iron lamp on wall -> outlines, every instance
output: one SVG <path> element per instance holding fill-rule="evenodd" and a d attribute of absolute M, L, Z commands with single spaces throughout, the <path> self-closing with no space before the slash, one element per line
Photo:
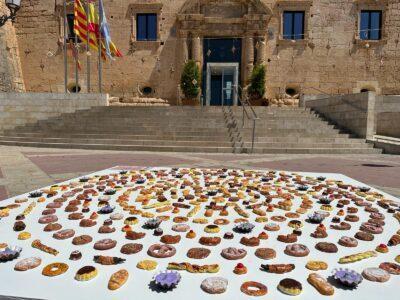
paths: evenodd
<path fill-rule="evenodd" d="M 10 11 L 10 15 L 4 15 L 0 16 L 0 27 L 1 27 L 9 20 L 14 21 L 16 16 L 17 11 L 20 9 L 21 0 L 5 0 L 5 3 L 8 8 Z"/>

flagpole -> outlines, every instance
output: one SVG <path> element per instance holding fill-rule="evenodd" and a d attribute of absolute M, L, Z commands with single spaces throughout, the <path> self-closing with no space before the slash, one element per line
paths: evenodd
<path fill-rule="evenodd" d="M 99 89 L 99 93 L 102 93 L 102 54 L 101 56 L 102 48 L 102 40 L 101 27 L 103 19 L 103 17 L 101 13 L 100 12 L 100 0 L 99 1 L 98 9 L 99 21 L 99 26 L 98 35 L 99 33 L 98 40 L 98 79 Z"/>
<path fill-rule="evenodd" d="M 66 94 L 68 91 L 68 67 L 67 48 L 67 27 L 68 25 L 66 7 L 66 1 L 68 0 L 64 0 L 64 4 L 63 2 L 64 8 L 64 89 Z"/>
<path fill-rule="evenodd" d="M 78 93 L 79 81 L 78 69 L 79 67 L 79 61 L 78 54 L 79 56 L 78 45 L 78 36 L 75 32 L 75 44 L 74 47 L 76 48 L 72 50 L 75 51 L 75 93 Z"/>
<path fill-rule="evenodd" d="M 87 93 L 90 93 L 90 83 L 91 85 L 90 78 L 90 47 L 89 42 L 90 38 L 89 29 L 89 0 L 86 0 L 86 16 L 87 24 L 86 22 L 87 30 L 87 44 L 86 42 L 87 51 L 86 56 L 87 54 Z"/>

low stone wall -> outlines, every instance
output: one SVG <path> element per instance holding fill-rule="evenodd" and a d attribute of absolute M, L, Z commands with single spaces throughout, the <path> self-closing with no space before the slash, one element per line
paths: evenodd
<path fill-rule="evenodd" d="M 331 96 L 332 97 L 324 96 L 313 96 L 303 95 L 300 102 L 300 106 L 311 108 L 319 113 L 332 122 L 354 134 L 362 138 L 372 137 L 374 133 L 375 129 L 372 124 L 374 124 L 375 113 L 373 113 L 375 105 L 375 94 L 370 92 L 365 93 Z"/>
<path fill-rule="evenodd" d="M 396 95 L 390 96 L 378 96 L 377 98 L 380 104 L 377 109 L 377 125 L 376 134 L 386 136 L 400 138 L 400 96 Z"/>
<path fill-rule="evenodd" d="M 57 116 L 63 113 L 71 113 L 79 110 L 88 109 L 95 106 L 108 106 L 108 94 L 67 94 L 45 93 L 0 93 L 0 131 L 31 123 Z"/>

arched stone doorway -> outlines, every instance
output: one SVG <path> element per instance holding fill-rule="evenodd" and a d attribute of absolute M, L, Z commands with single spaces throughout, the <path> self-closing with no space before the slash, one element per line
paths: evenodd
<path fill-rule="evenodd" d="M 267 26 L 272 15 L 272 11 L 259 0 L 188 0 L 183 6 L 177 17 L 178 25 L 178 36 L 180 44 L 178 65 L 182 66 L 190 59 L 194 60 L 202 71 L 202 97 L 205 105 L 237 105 L 237 101 L 234 97 L 233 89 L 238 89 L 237 85 L 245 86 L 250 76 L 255 64 L 264 64 L 265 60 L 267 37 Z"/>

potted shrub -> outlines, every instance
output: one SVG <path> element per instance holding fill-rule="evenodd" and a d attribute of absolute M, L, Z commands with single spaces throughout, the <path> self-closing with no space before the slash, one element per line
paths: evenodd
<path fill-rule="evenodd" d="M 185 65 L 181 77 L 180 85 L 181 83 L 181 89 L 184 95 L 183 104 L 186 105 L 200 105 L 198 97 L 200 93 L 200 80 L 201 82 L 200 72 L 199 68 L 195 61 L 189 60 Z"/>
<path fill-rule="evenodd" d="M 253 70 L 251 75 L 250 82 L 248 89 L 249 100 L 252 105 L 263 105 L 264 99 L 266 80 L 266 70 L 264 65 L 256 65 Z"/>

